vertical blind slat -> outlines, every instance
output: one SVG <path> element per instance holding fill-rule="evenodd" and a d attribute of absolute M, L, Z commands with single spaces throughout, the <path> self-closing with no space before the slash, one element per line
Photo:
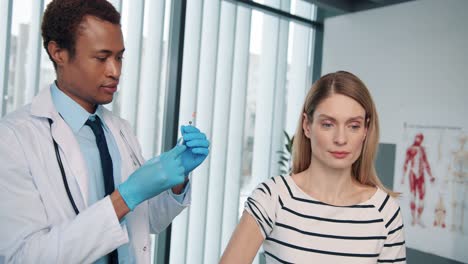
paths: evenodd
<path fill-rule="evenodd" d="M 286 116 L 286 130 L 291 134 L 295 132 L 298 117 L 301 110 L 302 104 L 305 96 L 305 92 L 310 88 L 308 84 L 308 71 L 309 45 L 310 35 L 312 30 L 308 27 L 297 24 L 293 24 L 290 26 L 294 28 L 293 43 L 291 49 L 292 52 L 290 68 L 290 77 L 288 89 L 288 99 L 287 104 L 288 106 Z M 313 11 L 312 6 L 303 3 L 298 1 L 296 4 L 296 9 L 299 14 L 305 16 L 310 17 Z"/>
<path fill-rule="evenodd" d="M 197 103 L 197 126 L 200 130 L 205 132 L 208 138 L 212 138 L 213 113 L 215 80 L 216 72 L 216 59 L 218 43 L 218 23 L 220 4 L 220 0 L 205 0 L 203 6 L 201 40 L 200 49 L 198 85 Z M 193 183 L 193 193 L 197 193 L 192 198 L 192 207 L 190 211 L 190 218 L 188 240 L 187 257 L 187 261 L 191 263 L 204 263 L 203 257 L 205 236 L 206 225 L 208 181 L 211 154 L 206 161 L 197 169 Z"/>
<path fill-rule="evenodd" d="M 124 62 L 122 70 L 121 82 L 118 94 L 119 113 L 124 119 L 128 120 L 133 128 L 136 129 L 136 120 L 138 100 L 139 80 L 140 80 L 142 36 L 144 12 L 144 0 L 133 0 L 128 2 L 127 6 L 123 5 L 123 13 L 127 16 L 123 16 L 122 25 L 124 33 L 125 49 Z"/>
<path fill-rule="evenodd" d="M 12 7 L 13 3 L 12 0 L 4 0 L 0 2 L 0 58 L 4 58 L 0 62 L 0 97 L 0 117 L 6 114 L 8 86 L 9 76 L 9 72 L 10 42 L 11 34 L 12 12 Z"/>
<path fill-rule="evenodd" d="M 28 55 L 26 61 L 26 86 L 24 99 L 17 107 L 31 101 L 38 91 L 39 84 L 39 80 L 41 51 L 41 34 L 40 29 L 43 10 L 44 4 L 44 0 L 36 0 L 38 1 L 33 1 L 31 9 L 31 22 L 29 25 L 29 34 L 27 50 Z M 20 51 L 24 53 L 24 50 Z"/>
<path fill-rule="evenodd" d="M 279 167 L 278 163 L 279 157 L 278 151 L 283 150 L 284 138 L 284 134 L 283 134 L 285 118 L 286 102 L 285 98 L 286 96 L 286 86 L 288 66 L 287 58 L 288 52 L 288 44 L 289 28 L 290 24 L 287 20 L 281 19 L 278 25 L 278 41 L 277 64 L 274 84 L 275 86 L 274 102 L 272 126 L 271 138 L 270 161 L 270 177 L 279 175 Z M 290 1 L 282 1 L 280 8 L 283 10 L 289 10 L 290 6 Z"/>
<path fill-rule="evenodd" d="M 182 84 L 180 103 L 179 120 L 179 125 L 187 125 L 191 119 L 193 112 L 196 112 L 198 101 L 197 102 L 198 86 L 198 79 L 201 38 L 201 30 L 203 6 L 203 1 L 187 1 L 187 5 L 185 30 L 184 53 Z M 170 255 L 170 264 L 179 264 L 192 263 L 188 257 L 188 238 L 190 230 L 189 217 L 196 218 L 205 213 L 200 211 L 201 207 L 200 201 L 196 198 L 197 194 L 192 191 L 192 203 L 190 207 L 179 215 L 172 223 L 171 248 L 173 249 L 177 248 L 182 250 L 171 250 Z M 198 168 L 194 173 L 193 179 L 191 179 L 192 189 L 194 183 L 199 180 L 200 174 Z"/>
<path fill-rule="evenodd" d="M 204 258 L 204 263 L 216 263 L 220 253 L 220 243 L 222 219 L 222 214 L 224 191 L 226 163 L 226 158 L 229 124 L 228 118 L 229 114 L 233 64 L 235 13 L 235 7 L 232 3 L 221 2 L 221 8 L 219 18 L 219 33 L 215 91 L 214 100 L 213 123 L 211 157 L 209 176 L 207 207 L 207 215 L 206 224 L 209 228 L 206 229 L 205 239 Z"/>
<path fill-rule="evenodd" d="M 149 1 L 145 8 L 144 29 L 148 31 L 148 35 L 143 34 L 142 53 L 142 59 L 141 75 L 138 96 L 137 114 L 136 131 L 142 147 L 143 155 L 148 158 L 154 155 L 154 146 L 158 143 L 155 137 L 155 131 L 159 130 L 157 117 L 159 113 L 159 102 L 160 90 L 164 88 L 160 86 L 161 82 L 163 40 L 165 5 L 165 1 Z"/>
<path fill-rule="evenodd" d="M 247 80 L 249 65 L 249 51 L 250 37 L 251 15 L 251 10 L 243 7 L 237 7 L 234 52 L 233 71 L 230 109 L 228 118 L 230 123 L 228 132 L 225 177 L 224 197 L 223 216 L 222 221 L 221 254 L 225 248 L 238 221 L 240 179 L 242 172 L 242 143 L 244 136 L 244 123 L 247 88 Z"/>

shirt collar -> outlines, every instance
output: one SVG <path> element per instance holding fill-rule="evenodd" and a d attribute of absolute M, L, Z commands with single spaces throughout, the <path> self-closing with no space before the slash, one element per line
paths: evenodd
<path fill-rule="evenodd" d="M 74 133 L 78 133 L 78 132 L 84 125 L 87 120 L 91 117 L 92 120 L 94 120 L 94 116 L 98 115 L 104 125 L 104 129 L 108 129 L 104 123 L 102 107 L 103 106 L 99 105 L 98 106 L 95 113 L 91 114 L 84 109 L 84 108 L 63 92 L 59 89 L 55 81 L 51 85 L 51 92 L 52 100 L 57 110 L 64 120 L 71 128 Z"/>

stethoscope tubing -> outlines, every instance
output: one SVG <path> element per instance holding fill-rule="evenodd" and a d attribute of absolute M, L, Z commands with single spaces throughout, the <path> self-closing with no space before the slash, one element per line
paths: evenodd
<path fill-rule="evenodd" d="M 79 212 L 79 211 L 76 205 L 70 190 L 63 165 L 58 145 L 54 138 L 52 137 L 53 142 L 57 161 L 60 168 L 61 173 L 65 189 L 74 211 L 78 216 Z M 53 121 L 52 119 L 48 119 L 51 128 Z"/>
<path fill-rule="evenodd" d="M 77 216 L 79 212 L 70 190 L 66 176 L 66 174 L 62 161 L 58 145 L 52 135 L 52 125 L 53 121 L 52 119 L 48 119 L 50 127 L 52 140 L 54 145 L 55 152 L 58 165 L 59 165 L 64 185 L 68 198 L 73 208 L 73 209 Z M 128 147 L 133 163 L 137 168 L 141 166 L 141 164 L 138 158 L 133 150 L 130 146 L 127 140 L 122 131 L 120 131 L 120 134 L 123 139 L 126 146 Z"/>

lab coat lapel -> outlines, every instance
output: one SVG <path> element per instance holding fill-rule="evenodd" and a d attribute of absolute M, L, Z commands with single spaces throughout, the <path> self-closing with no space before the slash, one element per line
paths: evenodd
<path fill-rule="evenodd" d="M 36 97 L 33 100 L 31 104 L 31 114 L 38 117 L 45 118 L 53 120 L 52 129 L 52 136 L 57 143 L 61 152 L 61 156 L 66 172 L 67 168 L 72 172 L 72 176 L 67 174 L 67 180 L 75 179 L 79 188 L 81 197 L 77 197 L 76 193 L 72 193 L 74 199 L 81 198 L 81 201 L 75 201 L 78 207 L 80 204 L 87 208 L 88 186 L 88 174 L 86 164 L 81 152 L 79 145 L 71 129 L 61 117 L 56 110 L 51 97 L 50 88 L 49 87 L 40 91 Z M 49 125 L 48 121 L 44 121 L 48 125 Z"/>
<path fill-rule="evenodd" d="M 64 154 L 61 159 L 66 159 L 73 176 L 78 184 L 83 202 L 86 208 L 88 206 L 87 202 L 88 192 L 88 173 L 86 164 L 78 143 L 72 130 L 60 116 L 57 117 L 52 125 L 52 136 L 55 140 L 59 146 L 59 148 Z M 71 179 L 68 176 L 67 179 Z"/>

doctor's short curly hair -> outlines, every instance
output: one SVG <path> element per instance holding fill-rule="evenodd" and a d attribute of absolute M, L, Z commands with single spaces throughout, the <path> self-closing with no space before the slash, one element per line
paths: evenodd
<path fill-rule="evenodd" d="M 73 58 L 76 51 L 75 47 L 76 39 L 80 24 L 87 15 L 96 17 L 102 20 L 107 21 L 113 24 L 120 24 L 120 14 L 114 7 L 112 4 L 105 0 L 53 0 L 48 4 L 43 16 L 41 28 L 43 40 L 43 45 L 56 69 L 56 64 L 50 55 L 47 48 L 50 41 L 55 41 L 60 47 L 69 51 L 71 58 Z"/>

